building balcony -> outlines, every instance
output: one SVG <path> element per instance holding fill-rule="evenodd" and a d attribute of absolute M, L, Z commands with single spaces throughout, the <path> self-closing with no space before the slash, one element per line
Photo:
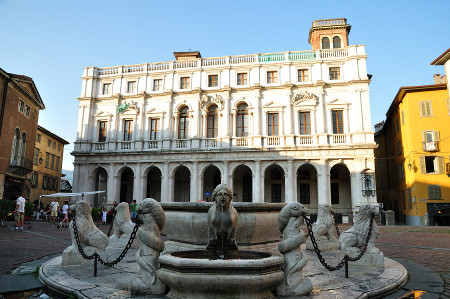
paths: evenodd
<path fill-rule="evenodd" d="M 432 152 L 439 151 L 439 142 L 435 141 L 430 141 L 432 142 L 422 142 L 423 147 L 423 151 Z"/>
<path fill-rule="evenodd" d="M 8 172 L 14 174 L 14 175 L 23 176 L 33 171 L 33 161 L 30 159 L 26 159 L 23 157 L 18 156 L 14 156 L 11 160 L 9 165 Z"/>

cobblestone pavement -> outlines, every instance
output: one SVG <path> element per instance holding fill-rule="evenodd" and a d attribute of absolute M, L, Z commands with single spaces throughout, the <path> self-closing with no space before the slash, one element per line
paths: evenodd
<path fill-rule="evenodd" d="M 380 226 L 380 231 L 377 243 L 378 248 L 383 251 L 386 257 L 403 259 L 426 267 L 434 271 L 442 277 L 445 283 L 445 292 L 439 296 L 445 299 L 450 298 L 450 227 Z M 62 252 L 71 242 L 70 235 L 67 228 L 58 229 L 55 225 L 45 222 L 33 222 L 26 223 L 24 232 L 11 231 L 14 222 L 7 222 L 8 228 L 0 228 L 0 276 L 9 272 L 23 263 L 49 255 Z M 348 229 L 349 225 L 340 225 L 340 232 Z M 110 226 L 99 226 L 106 233 Z"/>

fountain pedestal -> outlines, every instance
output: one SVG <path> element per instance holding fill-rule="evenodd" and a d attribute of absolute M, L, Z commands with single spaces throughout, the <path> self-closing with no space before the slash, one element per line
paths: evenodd
<path fill-rule="evenodd" d="M 274 298 L 271 290 L 283 279 L 284 275 L 280 268 L 283 263 L 282 257 L 260 252 L 236 251 L 229 251 L 227 260 L 209 260 L 211 253 L 205 250 L 198 251 L 184 251 L 162 254 L 159 259 L 160 267 L 157 274 L 160 280 L 170 288 L 170 292 L 166 295 L 170 298 Z"/>

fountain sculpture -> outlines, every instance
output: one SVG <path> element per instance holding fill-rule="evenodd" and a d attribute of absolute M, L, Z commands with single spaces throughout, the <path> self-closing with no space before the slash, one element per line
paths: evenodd
<path fill-rule="evenodd" d="M 335 236 L 335 224 L 333 212 L 332 207 L 328 204 L 320 204 L 318 207 L 318 214 L 317 221 L 313 224 L 312 229 L 318 247 L 320 251 L 325 251 L 336 250 L 340 247 L 337 239 Z M 313 245 L 309 238 L 306 243 L 306 248 L 309 250 L 314 250 Z"/>

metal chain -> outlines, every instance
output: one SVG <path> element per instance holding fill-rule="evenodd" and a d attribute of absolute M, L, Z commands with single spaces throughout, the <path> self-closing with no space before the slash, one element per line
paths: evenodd
<path fill-rule="evenodd" d="M 370 238 L 373 225 L 373 220 L 375 216 L 372 212 L 369 227 L 369 231 L 366 237 L 365 244 L 361 252 L 357 257 L 353 258 L 351 258 L 347 255 L 346 254 L 340 262 L 339 262 L 337 266 L 332 266 L 326 263 L 319 249 L 316 241 L 312 231 L 312 226 L 309 219 L 304 214 L 303 216 L 307 225 L 309 235 L 315 251 L 319 259 L 319 260 L 326 269 L 330 271 L 333 271 L 341 269 L 345 264 L 346 260 L 351 261 L 356 261 L 360 259 L 366 251 L 368 243 Z"/>
<path fill-rule="evenodd" d="M 345 264 L 345 260 L 349 258 L 345 255 L 342 261 L 336 266 L 332 266 L 327 263 L 326 262 L 321 254 L 314 236 L 312 230 L 312 226 L 310 220 L 305 216 L 307 215 L 303 215 L 304 218 L 307 225 L 309 235 L 315 251 L 317 255 L 319 260 L 326 269 L 330 271 L 333 271 L 341 269 L 344 265 Z"/>
<path fill-rule="evenodd" d="M 102 264 L 109 267 L 113 267 L 123 259 L 128 251 L 131 247 L 134 240 L 136 236 L 137 232 L 138 229 L 141 224 L 141 222 L 138 218 L 139 214 L 137 214 L 136 221 L 136 223 L 127 244 L 122 252 L 118 258 L 112 262 L 107 262 L 102 259 L 98 254 L 96 251 L 93 255 L 89 256 L 85 253 L 80 242 L 80 241 L 77 228 L 76 219 L 74 214 L 74 212 L 72 216 L 73 218 L 72 222 L 73 226 L 73 229 L 78 249 L 83 258 L 89 260 L 93 259 L 97 256 L 98 261 Z"/>
<path fill-rule="evenodd" d="M 335 214 L 334 211 L 331 211 L 331 213 L 333 216 L 333 218 L 336 230 L 338 237 L 340 236 L 340 232 L 335 218 Z"/>
<path fill-rule="evenodd" d="M 110 227 L 108 231 L 107 235 L 109 238 L 113 227 L 113 226 L 115 219 L 116 214 L 116 210 L 117 209 L 113 208 L 113 218 L 111 222 Z"/>

